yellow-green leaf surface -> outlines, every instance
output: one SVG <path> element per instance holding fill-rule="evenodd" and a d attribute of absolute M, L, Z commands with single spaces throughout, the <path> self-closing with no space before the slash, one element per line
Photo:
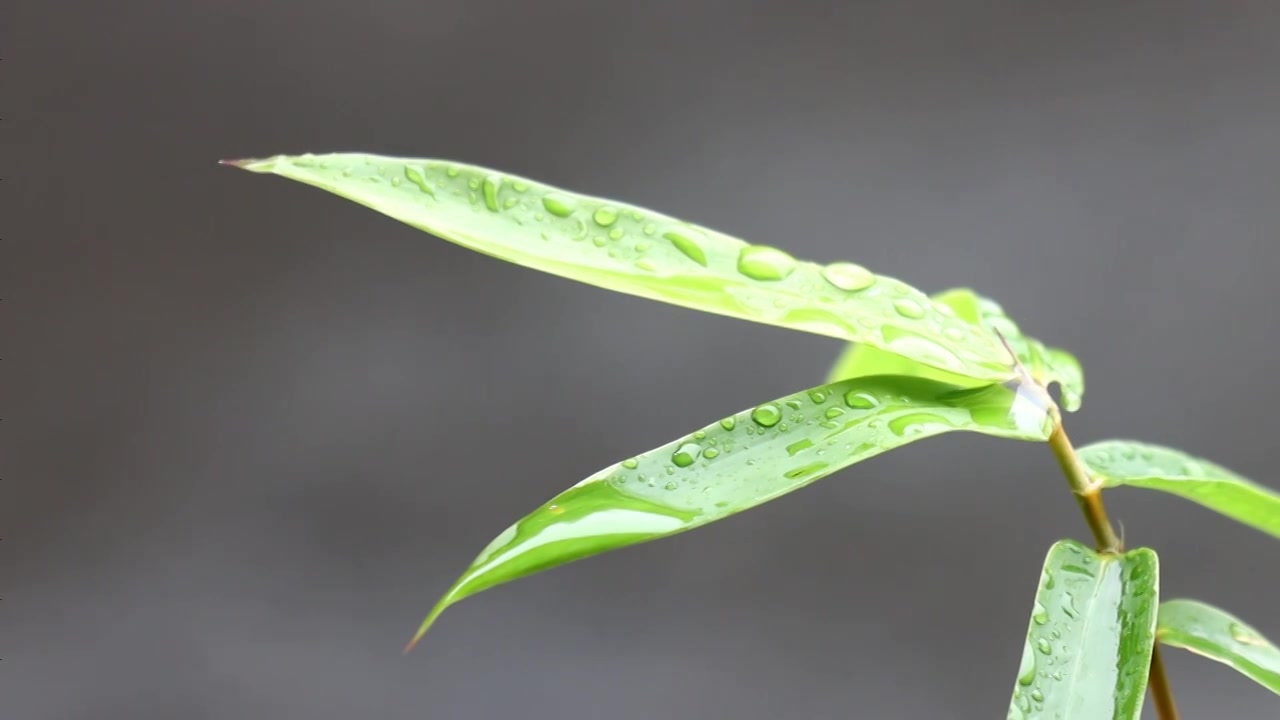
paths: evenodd
<path fill-rule="evenodd" d="M 260 160 L 227 161 L 252 172 L 277 174 L 337 194 L 456 244 L 528 267 L 616 291 L 701 310 L 872 345 L 952 373 L 991 382 L 1014 377 L 1011 359 L 996 337 L 956 317 L 949 306 L 938 304 L 907 284 L 847 262 L 824 265 L 796 260 L 781 249 L 750 243 L 638 207 L 558 189 L 527 179 L 475 166 L 440 161 L 355 154 L 277 156 Z"/>
<path fill-rule="evenodd" d="M 1221 466 L 1174 449 L 1135 441 L 1111 440 L 1089 445 L 1078 450 L 1080 457 L 1096 479 L 1100 479 L 1106 487 L 1128 486 L 1158 490 L 1180 496 L 1280 539 L 1280 493 L 1253 482 Z"/>
<path fill-rule="evenodd" d="M 557 496 L 503 532 L 478 557 L 429 614 L 414 642 L 445 607 L 487 588 L 588 556 L 692 529 L 779 497 L 850 465 L 918 439 L 952 431 L 974 431 L 1002 437 L 1044 441 L 1053 425 L 1039 388 L 1012 390 L 1000 384 L 968 389 L 916 377 L 872 376 L 837 382 L 785 397 L 729 416 L 656 449 L 604 469 Z"/>
<path fill-rule="evenodd" d="M 958 318 L 994 335 L 998 331 L 1004 338 L 1033 379 L 1045 387 L 1057 382 L 1061 389 L 1063 407 L 1069 411 L 1076 411 L 1081 404 L 1084 387 L 1083 373 L 1079 361 L 1069 353 L 1057 348 L 1049 348 L 1034 338 L 1024 335 L 999 304 L 978 295 L 971 290 L 962 288 L 945 291 L 932 296 L 934 303 L 950 307 Z M 963 376 L 916 362 L 903 356 L 885 352 L 873 346 L 855 343 L 846 346 L 827 376 L 830 381 L 863 375 L 891 373 L 917 375 L 959 384 L 976 384 Z"/>
<path fill-rule="evenodd" d="M 1009 720 L 1135 720 L 1140 717 L 1154 643 L 1158 597 L 1158 561 L 1155 552 L 1141 548 L 1121 555 L 1101 554 L 1075 541 L 1060 541 L 1052 547 L 1045 560 L 1008 713 Z"/>
<path fill-rule="evenodd" d="M 1160 643 L 1186 649 L 1205 657 L 1228 665 L 1275 693 L 1280 694 L 1280 649 L 1255 629 L 1230 613 L 1200 602 L 1182 599 L 1165 602 L 1160 606 L 1157 638 Z"/>

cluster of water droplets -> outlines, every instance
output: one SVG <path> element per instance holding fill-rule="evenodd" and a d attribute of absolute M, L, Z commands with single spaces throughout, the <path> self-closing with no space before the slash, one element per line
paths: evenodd
<path fill-rule="evenodd" d="M 686 287 L 650 285 L 650 290 L 669 292 L 677 303 L 695 295 L 700 306 L 719 306 L 724 313 L 753 315 L 768 322 L 844 338 L 876 339 L 882 347 L 944 369 L 962 373 L 977 365 L 995 374 L 1007 371 L 1007 358 L 987 333 L 960 319 L 944 304 L 936 303 L 903 282 L 877 275 L 857 264 L 839 261 L 825 266 L 799 261 L 781 249 L 764 245 L 747 245 L 718 233 L 648 211 L 553 189 L 530 181 L 472 167 L 432 161 L 417 163 L 354 162 L 341 168 L 343 178 L 390 185 L 406 199 L 452 214 L 465 207 L 481 215 L 497 215 L 528 231 L 529 240 L 555 244 L 554 259 L 609 270 L 638 270 L 656 277 L 677 276 L 689 281 Z M 330 162 L 313 158 L 314 165 Z"/>
<path fill-rule="evenodd" d="M 1149 589 L 1153 584 L 1152 567 L 1143 561 L 1122 562 L 1117 559 L 1098 560 L 1092 552 L 1078 545 L 1068 544 L 1059 547 L 1057 562 L 1043 572 L 1008 714 L 1010 720 L 1021 720 L 1044 709 L 1046 699 L 1053 696 L 1070 672 L 1081 687 L 1101 682 L 1115 691 L 1089 696 L 1091 702 L 1106 705 L 1071 708 L 1090 717 L 1111 717 L 1117 697 L 1141 697 L 1138 687 L 1142 684 L 1145 670 L 1134 663 L 1121 663 L 1118 657 L 1092 656 L 1080 659 L 1081 644 L 1093 644 L 1093 652 L 1113 645 L 1116 652 L 1120 652 L 1121 636 L 1146 635 L 1140 642 L 1154 641 L 1148 619 L 1153 617 L 1155 596 Z M 1119 635 L 1100 639 L 1087 637 L 1084 632 L 1112 628 L 1111 621 L 1119 618 Z M 1102 614 L 1096 623 L 1084 623 L 1082 615 L 1085 611 Z M 1077 704 L 1081 697 L 1057 699 Z"/>
<path fill-rule="evenodd" d="M 915 438 L 959 427 L 972 420 L 967 411 L 953 408 L 919 409 L 919 400 L 906 396 L 891 383 L 847 381 L 763 404 L 726 418 L 649 453 L 623 461 L 591 479 L 608 483 L 624 492 L 691 511 L 713 514 L 756 504 L 790 487 L 799 486 L 865 457 L 902 445 Z"/>

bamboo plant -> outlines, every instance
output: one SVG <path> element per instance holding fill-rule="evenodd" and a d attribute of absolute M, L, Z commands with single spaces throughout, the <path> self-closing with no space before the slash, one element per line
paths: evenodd
<path fill-rule="evenodd" d="M 965 288 L 930 295 L 849 261 L 821 265 L 639 207 L 559 189 L 528 179 L 462 163 L 358 154 L 306 155 L 223 162 L 257 173 L 272 173 L 324 189 L 453 243 L 505 260 L 603 288 L 713 313 L 834 337 L 849 343 L 823 384 L 749 407 L 586 477 L 499 533 L 433 607 L 405 650 L 413 647 L 447 606 L 494 586 L 599 553 L 691 530 L 767 502 L 877 454 L 944 432 L 965 431 L 1048 444 L 1087 523 L 1093 543 L 1063 540 L 1050 547 L 1035 585 L 1021 662 L 1014 672 L 1008 718 L 1137 719 L 1148 691 L 1160 719 L 1177 718 L 1173 694 L 1161 661 L 1162 647 L 1179 647 L 1225 664 L 1280 695 L 1280 650 L 1244 620 L 1202 601 L 1160 598 L 1158 556 L 1151 548 L 1125 549 L 1106 513 L 1103 490 L 1126 486 L 1174 494 L 1280 539 L 1280 494 L 1209 461 L 1171 448 L 1127 440 L 1109 440 L 1076 448 L 1064 430 L 1063 413 L 1079 409 L 1084 389 L 1082 368 L 1071 354 L 1026 336 L 998 304 Z"/>

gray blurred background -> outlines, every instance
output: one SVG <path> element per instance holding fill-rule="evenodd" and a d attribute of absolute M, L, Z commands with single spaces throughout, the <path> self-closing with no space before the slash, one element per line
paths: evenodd
<path fill-rule="evenodd" d="M 848 258 L 930 290 L 969 284 L 1004 303 L 1029 332 L 1077 352 L 1089 374 L 1084 410 L 1069 420 L 1077 442 L 1124 435 L 1185 447 L 1273 485 L 1280 256 L 1280 6 L 1275 3 L 614 2 L 16 0 L 0 8 L 0 217 L 3 221 L 3 500 L 0 504 L 0 717 L 8 719 L 999 718 L 1007 705 L 1042 557 L 1052 540 L 1088 533 L 1045 448 L 972 436 L 941 437 L 870 461 L 765 507 L 696 532 L 592 559 L 486 593 L 451 609 L 412 656 L 398 651 L 434 599 L 500 529 L 547 498 L 603 466 L 742 408 L 819 382 L 839 343 L 613 294 L 475 255 L 311 188 L 216 167 L 217 158 L 349 149 L 462 160 L 644 205 L 823 262 Z M 1280 636 L 1280 543 L 1182 501 L 1120 490 L 1108 498 L 1131 543 L 1159 548 L 1164 596 L 1200 596 Z M 1170 650 L 1172 680 L 1187 718 L 1279 718 L 1280 700 L 1225 668 Z"/>

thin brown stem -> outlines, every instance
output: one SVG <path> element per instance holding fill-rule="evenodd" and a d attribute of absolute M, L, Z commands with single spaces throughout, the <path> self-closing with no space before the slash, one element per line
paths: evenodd
<path fill-rule="evenodd" d="M 1093 480 L 1077 454 L 1062 426 L 1060 415 L 1055 412 L 1055 428 L 1049 440 L 1049 444 L 1079 504 L 1092 533 L 1099 551 L 1113 553 L 1122 551 L 1122 544 L 1109 519 L 1103 502 L 1100 484 Z M 1151 695 L 1159 720 L 1178 720 L 1179 716 L 1157 643 L 1153 649 L 1148 682 Z"/>
<path fill-rule="evenodd" d="M 1156 709 L 1157 715 L 1160 720 L 1178 720 L 1179 715 L 1167 675 L 1165 671 L 1160 651 L 1160 646 L 1158 642 L 1154 645 L 1149 678 L 1149 691 Z"/>
<path fill-rule="evenodd" d="M 1098 549 L 1103 552 L 1118 552 L 1122 550 L 1122 544 L 1109 520 L 1101 494 L 1101 489 L 1089 476 L 1059 421 L 1056 426 L 1049 440 L 1049 444 L 1080 506 L 1093 535 Z"/>

